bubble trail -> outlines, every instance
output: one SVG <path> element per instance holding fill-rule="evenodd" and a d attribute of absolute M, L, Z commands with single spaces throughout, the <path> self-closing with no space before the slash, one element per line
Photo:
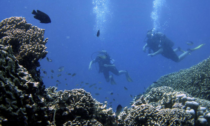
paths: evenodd
<path fill-rule="evenodd" d="M 165 4 L 165 0 L 154 0 L 153 3 L 153 11 L 151 13 L 151 17 L 153 21 L 153 31 L 156 31 L 161 29 L 159 21 L 160 14 L 162 6 Z"/>
<path fill-rule="evenodd" d="M 92 3 L 94 5 L 93 9 L 93 13 L 97 14 L 96 15 L 96 23 L 94 31 L 95 29 L 96 31 L 100 29 L 100 31 L 104 31 L 105 24 L 107 20 L 106 19 L 107 14 L 109 13 L 108 6 L 109 0 L 93 0 Z"/>

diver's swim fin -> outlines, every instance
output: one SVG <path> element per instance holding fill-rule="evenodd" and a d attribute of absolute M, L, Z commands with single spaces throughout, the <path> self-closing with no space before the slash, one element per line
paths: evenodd
<path fill-rule="evenodd" d="M 189 53 L 190 55 L 191 53 L 191 52 L 201 48 L 201 47 L 205 45 L 206 44 L 201 44 L 196 47 L 192 49 L 188 49 Z"/>
<path fill-rule="evenodd" d="M 192 50 L 193 51 L 199 49 L 206 44 L 201 44 L 196 47 L 190 50 Z"/>

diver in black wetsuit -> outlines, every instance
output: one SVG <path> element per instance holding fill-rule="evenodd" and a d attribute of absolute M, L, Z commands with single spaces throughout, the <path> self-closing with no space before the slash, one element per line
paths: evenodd
<path fill-rule="evenodd" d="M 185 58 L 185 57 L 193 51 L 198 49 L 202 47 L 205 44 L 202 44 L 192 49 L 188 49 L 187 51 L 184 51 L 179 48 L 174 49 L 172 48 L 174 44 L 174 43 L 163 34 L 160 32 L 155 32 L 151 30 L 150 29 L 147 33 L 147 42 L 144 46 L 143 49 L 145 52 L 147 47 L 149 50 L 149 56 L 154 56 L 160 54 L 167 58 L 172 60 L 176 62 L 178 62 Z M 184 52 L 181 55 L 177 56 L 176 51 L 179 51 Z"/>
<path fill-rule="evenodd" d="M 125 74 L 126 76 L 127 81 L 132 82 L 132 80 L 129 75 L 127 71 L 123 70 L 118 71 L 114 64 L 110 62 L 112 61 L 110 60 L 112 60 L 108 54 L 105 50 L 103 50 L 98 53 L 101 54 L 97 56 L 96 59 L 92 60 L 89 64 L 89 69 L 91 69 L 92 64 L 97 62 L 99 65 L 99 73 L 103 72 L 101 73 L 103 73 L 106 80 L 108 83 L 110 80 L 111 84 L 116 84 L 112 75 L 109 75 L 109 72 L 111 72 L 116 75 Z"/>

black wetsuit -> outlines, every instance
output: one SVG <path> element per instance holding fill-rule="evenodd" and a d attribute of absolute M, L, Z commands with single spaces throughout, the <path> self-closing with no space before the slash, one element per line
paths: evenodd
<path fill-rule="evenodd" d="M 147 43 L 150 50 L 148 51 L 152 50 L 153 52 L 153 53 L 157 51 L 162 48 L 163 50 L 164 51 L 160 54 L 167 58 L 172 60 L 176 62 L 179 62 L 179 58 L 175 52 L 174 53 L 172 46 L 173 48 L 174 43 L 164 35 L 156 34 L 151 38 L 148 38 Z M 150 51 L 149 53 L 151 53 Z"/>
<path fill-rule="evenodd" d="M 109 81 L 109 72 L 111 72 L 116 75 L 119 75 L 119 71 L 115 68 L 117 67 L 104 67 L 104 64 L 111 65 L 112 65 L 110 61 L 111 61 L 111 59 L 109 55 L 107 54 L 102 55 L 104 56 L 97 56 L 95 60 L 93 61 L 96 62 L 99 64 L 99 73 L 103 72 L 101 73 L 103 73 L 106 80 Z"/>

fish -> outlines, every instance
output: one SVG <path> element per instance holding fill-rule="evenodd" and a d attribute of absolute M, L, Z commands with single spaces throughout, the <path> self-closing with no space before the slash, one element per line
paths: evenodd
<path fill-rule="evenodd" d="M 112 100 L 115 101 L 115 99 Z"/>
<path fill-rule="evenodd" d="M 51 70 L 52 73 L 54 73 L 54 70 Z"/>
<path fill-rule="evenodd" d="M 40 23 L 51 23 L 51 20 L 49 16 L 45 13 L 39 10 L 35 11 L 34 9 L 32 12 L 33 15 L 34 13 L 34 18 L 40 21 Z"/>
<path fill-rule="evenodd" d="M 71 73 L 66 73 L 69 75 L 71 75 Z"/>
<path fill-rule="evenodd" d="M 51 79 L 53 79 L 53 76 L 51 76 Z"/>
<path fill-rule="evenodd" d="M 100 35 L 100 30 L 98 30 L 96 36 L 99 37 Z"/>
<path fill-rule="evenodd" d="M 76 84 L 76 86 L 79 86 L 81 84 Z"/>
<path fill-rule="evenodd" d="M 61 74 L 58 74 L 57 77 L 61 76 Z"/>
<path fill-rule="evenodd" d="M 133 97 L 130 93 L 130 97 L 132 98 Z"/>
<path fill-rule="evenodd" d="M 106 97 L 104 98 L 108 100 L 110 98 Z"/>
<path fill-rule="evenodd" d="M 187 41 L 186 44 L 191 46 L 191 45 L 195 44 L 191 41 Z"/>
<path fill-rule="evenodd" d="M 66 87 L 68 85 L 66 82 Z"/>
<path fill-rule="evenodd" d="M 65 80 L 67 80 L 66 77 Z"/>
<path fill-rule="evenodd" d="M 99 93 L 95 93 L 95 95 L 99 95 Z"/>
<path fill-rule="evenodd" d="M 95 85 L 97 84 L 93 84 L 88 87 L 91 87 Z"/>
<path fill-rule="evenodd" d="M 76 75 L 76 73 L 74 73 L 73 72 L 72 77 Z"/>
<path fill-rule="evenodd" d="M 98 90 L 101 90 L 101 88 L 98 88 Z"/>
<path fill-rule="evenodd" d="M 116 112 L 116 116 L 118 116 L 122 110 L 122 106 L 119 104 L 117 107 Z"/>
<path fill-rule="evenodd" d="M 58 81 L 57 79 L 56 82 L 60 83 L 59 79 Z"/>
<path fill-rule="evenodd" d="M 42 72 L 46 75 L 47 75 L 47 72 L 45 71 Z"/>
<path fill-rule="evenodd" d="M 52 62 L 52 60 L 47 57 L 46 56 L 47 61 Z"/>
<path fill-rule="evenodd" d="M 82 80 L 81 84 L 84 83 Z"/>
<path fill-rule="evenodd" d="M 58 68 L 58 71 L 61 72 L 64 70 L 64 66 L 62 66 Z"/>
<path fill-rule="evenodd" d="M 87 85 L 90 83 L 85 83 Z"/>
<path fill-rule="evenodd" d="M 129 90 L 125 87 L 124 88 L 125 90 Z"/>
<path fill-rule="evenodd" d="M 110 95 L 113 95 L 113 92 L 111 92 Z"/>

